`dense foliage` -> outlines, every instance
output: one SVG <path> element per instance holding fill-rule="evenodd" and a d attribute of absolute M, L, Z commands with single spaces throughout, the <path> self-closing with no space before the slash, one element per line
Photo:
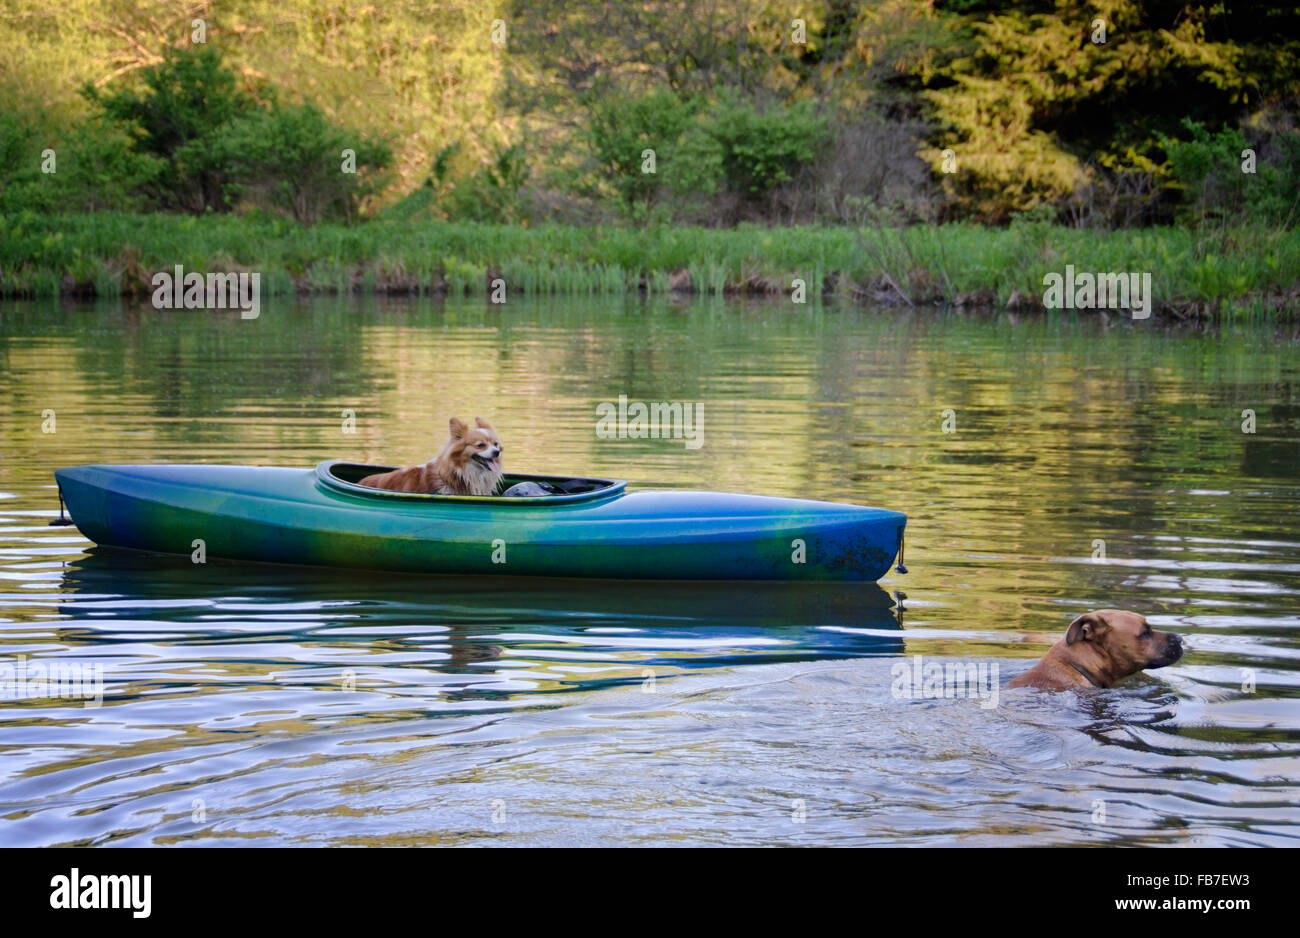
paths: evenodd
<path fill-rule="evenodd" d="M 358 6 L 338 0 L 68 0 L 54 14 L 42 0 L 0 0 L 0 211 L 158 210 L 188 213 L 264 210 L 309 222 L 363 213 L 521 223 L 663 219 L 707 224 L 974 220 L 1002 223 L 1023 216 L 1103 228 L 1247 218 L 1274 225 L 1295 224 L 1299 192 L 1300 11 L 1281 3 L 1150 0 L 828 0 L 790 5 L 761 0 L 650 0 L 632 5 L 593 0 L 500 0 Z"/>

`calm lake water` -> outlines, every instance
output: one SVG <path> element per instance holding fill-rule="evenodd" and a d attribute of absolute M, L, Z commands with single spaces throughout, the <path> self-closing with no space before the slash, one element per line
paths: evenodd
<path fill-rule="evenodd" d="M 261 317 L 25 303 L 0 312 L 0 666 L 103 665 L 104 701 L 21 696 L 15 677 L 0 701 L 0 844 L 461 844 L 1296 845 L 1300 831 L 1300 339 L 1294 326 L 1179 327 L 1111 320 L 730 304 L 646 305 L 635 299 L 509 303 L 358 300 L 266 303 Z M 89 462 L 200 462 L 308 466 L 329 458 L 412 464 L 437 449 L 449 415 L 490 417 L 505 440 L 508 469 L 609 475 L 644 484 L 858 501 L 908 513 L 907 574 L 856 587 L 458 580 L 210 562 L 95 549 L 72 528 L 46 526 L 58 512 L 52 470 Z M 894 693 L 895 665 L 917 661 L 995 666 L 999 686 L 1030 665 L 1081 611 L 1127 607 L 1182 635 L 1189 650 L 1179 664 L 1088 694 L 1001 690 L 996 699 L 905 699 Z M 598 439 L 596 406 L 624 394 L 632 401 L 702 402 L 704 442 Z"/>

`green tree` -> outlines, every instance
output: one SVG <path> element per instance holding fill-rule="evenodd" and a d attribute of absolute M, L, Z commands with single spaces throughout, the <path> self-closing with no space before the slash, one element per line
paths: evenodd
<path fill-rule="evenodd" d="M 826 117 L 818 112 L 813 102 L 807 101 L 761 109 L 751 102 L 731 94 L 725 95 L 711 113 L 709 132 L 720 146 L 722 170 L 728 186 L 733 192 L 752 199 L 763 196 L 782 184 L 790 181 L 799 169 L 812 163 L 822 152 L 829 141 Z"/>
<path fill-rule="evenodd" d="M 648 210 L 664 188 L 666 177 L 679 153 L 679 146 L 701 105 L 698 99 L 680 97 L 668 89 L 641 94 L 613 90 L 583 96 L 590 111 L 581 133 L 594 159 L 599 176 L 616 194 L 626 211 Z"/>
<path fill-rule="evenodd" d="M 223 66 L 221 52 L 214 47 L 170 49 L 161 63 L 139 70 L 142 86 L 105 94 L 88 84 L 82 93 L 111 119 L 123 123 L 135 137 L 137 150 L 163 161 L 154 189 L 160 206 L 194 212 L 227 210 L 230 206 L 229 174 L 221 139 L 235 121 L 253 114 L 258 106 L 253 96 L 239 88 L 235 74 Z"/>
<path fill-rule="evenodd" d="M 72 126 L 59 140 L 51 140 L 48 147 L 39 144 L 40 132 L 16 120 L 12 115 L 0 114 L 0 191 L 0 211 L 31 210 L 54 213 L 113 210 L 134 211 L 148 207 L 147 189 L 162 169 L 160 160 L 134 151 L 131 138 L 119 127 L 93 118 Z M 53 172 L 45 172 L 45 149 L 50 149 Z"/>
<path fill-rule="evenodd" d="M 313 224 L 326 217 L 356 218 L 361 200 L 375 192 L 383 182 L 378 173 L 392 163 L 392 150 L 385 142 L 365 139 L 356 133 L 336 126 L 314 105 L 286 106 L 275 104 L 264 110 L 258 109 L 233 121 L 211 144 L 212 165 L 222 167 L 231 194 L 266 202 L 305 224 Z"/>
<path fill-rule="evenodd" d="M 1181 220 L 1193 223 L 1238 221 L 1246 217 L 1269 223 L 1294 223 L 1297 202 L 1300 198 L 1300 133 L 1278 133 L 1269 141 L 1268 154 L 1258 153 L 1253 173 L 1243 172 L 1243 161 L 1248 142 L 1245 133 L 1237 128 L 1223 128 L 1214 133 L 1199 122 L 1188 119 L 1182 123 L 1190 138 L 1181 140 L 1160 136 L 1160 142 L 1167 155 L 1172 184 L 1183 196 L 1180 211 Z"/>
<path fill-rule="evenodd" d="M 1230 0 L 1216 4 L 1167 3 L 1160 0 L 1016 0 L 1012 2 L 887 0 L 860 6 L 857 44 L 866 68 L 886 63 L 888 68 L 872 73 L 880 85 L 903 99 L 924 101 L 937 129 L 925 154 L 939 175 L 957 213 L 999 222 L 1040 202 L 1058 204 L 1093 176 L 1093 166 L 1119 171 L 1155 169 L 1159 161 L 1158 134 L 1175 134 L 1185 116 L 1215 126 L 1231 123 L 1271 100 L 1293 98 L 1300 90 L 1300 12 L 1291 6 Z M 942 174 L 943 152 L 954 150 L 958 171 Z"/>

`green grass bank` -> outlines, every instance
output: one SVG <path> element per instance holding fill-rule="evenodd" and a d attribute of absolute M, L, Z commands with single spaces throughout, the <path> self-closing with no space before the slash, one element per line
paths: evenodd
<path fill-rule="evenodd" d="M 1001 229 L 965 224 L 887 228 L 812 227 L 760 228 L 516 226 L 430 221 L 303 225 L 277 218 L 122 214 L 46 215 L 25 212 L 0 217 L 0 296 L 21 297 L 148 295 L 152 273 L 182 265 L 187 272 L 260 271 L 264 295 L 350 292 L 487 294 L 497 277 L 514 293 L 558 295 L 686 292 L 702 294 L 789 294 L 796 279 L 804 281 L 809 302 L 825 296 L 870 303 L 1041 306 L 1044 275 L 1073 265 L 1080 272 L 1150 272 L 1155 311 L 1184 317 L 1223 314 L 1292 315 L 1300 308 L 1300 232 L 1252 227 L 1097 231 L 1023 221 Z"/>

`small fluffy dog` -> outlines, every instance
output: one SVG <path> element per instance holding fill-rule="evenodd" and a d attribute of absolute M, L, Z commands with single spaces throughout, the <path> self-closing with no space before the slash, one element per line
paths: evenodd
<path fill-rule="evenodd" d="M 437 456 L 422 465 L 403 468 L 362 478 L 358 484 L 395 491 L 448 495 L 492 495 L 502 476 L 502 445 L 496 432 L 488 422 L 476 416 L 472 429 L 456 417 L 450 419 L 450 437 Z"/>

